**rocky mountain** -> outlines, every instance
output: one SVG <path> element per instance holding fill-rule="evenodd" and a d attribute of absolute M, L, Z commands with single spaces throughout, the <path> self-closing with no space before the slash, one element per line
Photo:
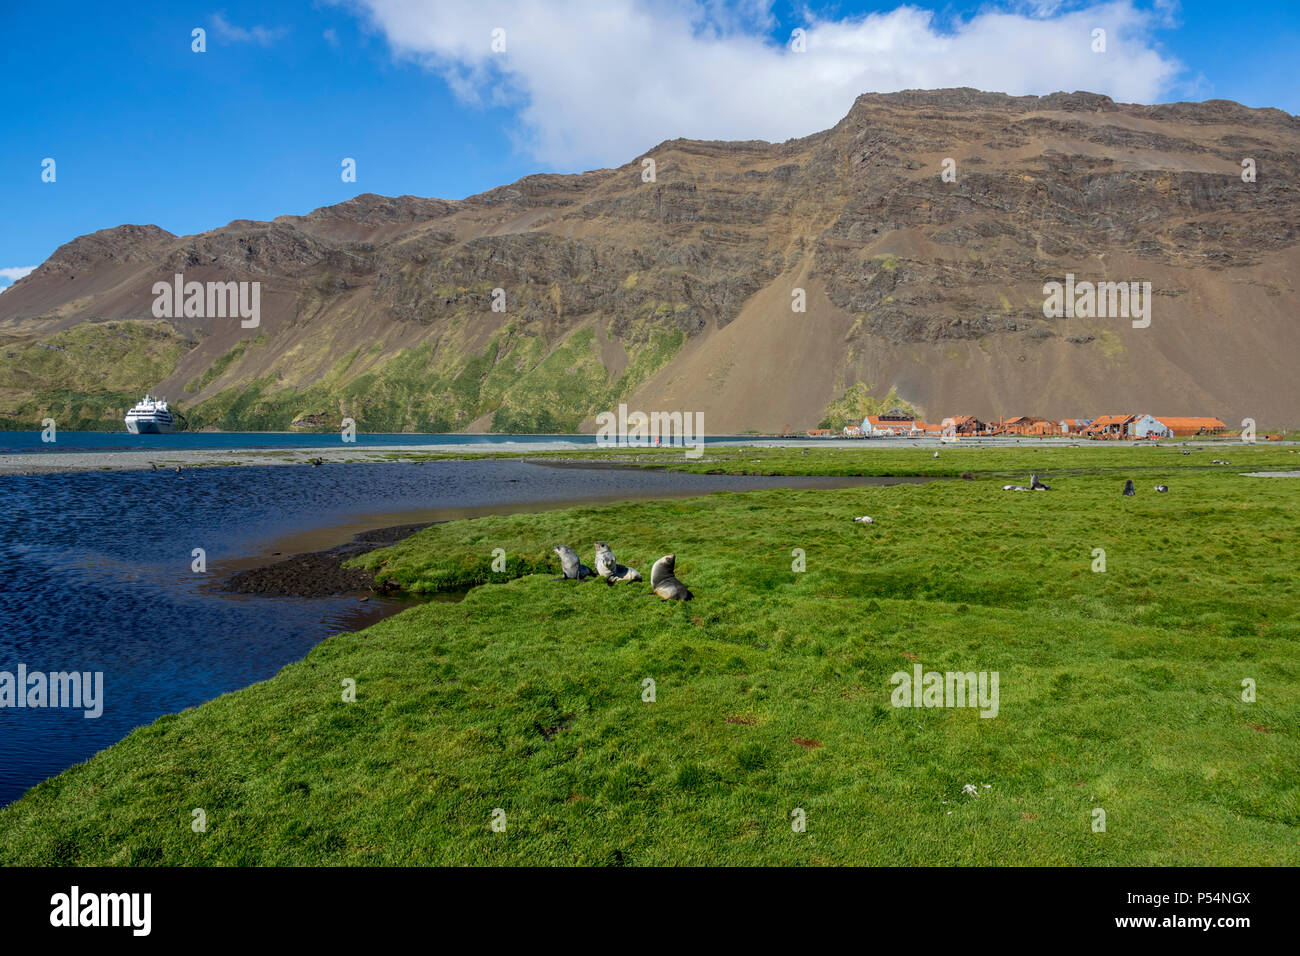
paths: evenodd
<path fill-rule="evenodd" d="M 10 428 L 33 429 L 48 414 L 63 426 L 118 429 L 121 411 L 148 388 L 172 397 L 194 425 L 236 429 L 334 428 L 348 415 L 364 430 L 590 431 L 595 414 L 625 401 L 632 409 L 700 411 L 710 433 L 812 427 L 851 386 L 897 395 L 924 414 L 1084 416 L 1113 410 L 1255 418 L 1262 425 L 1294 424 L 1300 412 L 1293 362 L 1300 353 L 1300 120 L 1284 112 L 1219 101 L 1136 107 L 1088 93 L 1017 97 L 962 89 L 861 96 L 835 128 L 786 143 L 668 141 L 618 167 L 575 175 L 536 175 L 461 201 L 366 195 L 312 212 L 179 237 L 153 226 L 122 226 L 74 239 L 0 297 L 0 418 Z M 178 273 L 188 282 L 260 282 L 260 324 L 244 329 L 238 317 L 155 317 L 153 285 Z M 1044 317 L 1044 283 L 1150 282 L 1150 326 L 1136 329 L 1127 315 Z"/>

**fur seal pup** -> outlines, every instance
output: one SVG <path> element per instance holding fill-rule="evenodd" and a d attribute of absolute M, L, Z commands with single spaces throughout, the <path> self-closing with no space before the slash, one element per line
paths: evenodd
<path fill-rule="evenodd" d="M 1051 490 L 1050 487 L 1041 482 L 1037 474 L 1031 474 L 1031 490 Z"/>
<path fill-rule="evenodd" d="M 563 574 L 559 577 L 552 580 L 562 580 L 571 579 L 580 580 L 593 575 L 592 569 L 581 563 L 577 553 L 571 548 L 566 545 L 558 545 L 552 549 L 560 558 Z"/>
<path fill-rule="evenodd" d="M 1123 496 L 1135 496 L 1135 488 L 1132 480 L 1127 480 L 1124 487 L 1123 492 Z"/>
<path fill-rule="evenodd" d="M 870 516 L 867 516 L 859 516 L 852 519 L 856 522 L 861 523 L 870 524 L 874 523 L 874 519 Z"/>
<path fill-rule="evenodd" d="M 1154 486 L 1154 490 L 1158 493 L 1165 493 L 1169 490 L 1166 485 L 1161 484 Z"/>
<path fill-rule="evenodd" d="M 595 541 L 595 569 L 598 575 L 607 578 L 613 576 L 617 566 L 615 557 L 612 551 L 604 541 Z"/>
<path fill-rule="evenodd" d="M 632 582 L 642 581 L 642 577 L 639 572 L 634 569 L 618 564 L 612 551 L 606 543 L 598 540 L 595 544 L 595 563 L 596 573 L 605 579 L 608 584 L 613 584 L 619 581 Z"/>
<path fill-rule="evenodd" d="M 670 554 L 662 557 L 654 563 L 651 573 L 651 581 L 653 592 L 662 598 L 668 600 L 690 600 L 694 595 L 674 576 L 675 560 L 675 554 Z"/>

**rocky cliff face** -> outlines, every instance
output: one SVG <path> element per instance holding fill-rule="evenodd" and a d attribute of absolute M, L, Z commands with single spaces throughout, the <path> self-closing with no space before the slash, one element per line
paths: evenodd
<path fill-rule="evenodd" d="M 927 414 L 1079 416 L 1113 410 L 1200 414 L 1289 425 L 1300 413 L 1292 363 L 1300 348 L 1295 278 L 1300 260 L 1300 122 L 1288 114 L 1225 102 L 1132 107 L 1087 92 L 1030 98 L 950 89 L 861 96 L 836 128 L 784 144 L 669 141 L 620 167 L 570 176 L 537 175 L 462 201 L 364 195 L 301 217 L 235 222 L 202 235 L 177 237 L 153 226 L 123 226 L 75 239 L 0 298 L 0 418 L 26 429 L 49 413 L 63 424 L 117 428 L 116 406 L 151 388 L 177 399 L 197 426 L 274 428 L 353 417 L 364 430 L 565 430 L 590 427 L 595 414 L 622 401 L 645 410 L 701 411 L 711 433 L 814 426 L 829 403 L 856 383 L 899 395 Z M 188 281 L 259 281 L 261 325 L 251 330 L 226 317 L 154 318 L 152 286 L 180 271 Z M 1136 329 L 1126 316 L 1043 317 L 1044 285 L 1069 273 L 1079 281 L 1151 282 L 1151 325 Z M 643 181 L 643 158 L 654 160 L 654 182 Z M 1242 179 L 1244 159 L 1254 160 L 1255 182 Z M 117 366 L 96 373 L 97 353 Z"/>

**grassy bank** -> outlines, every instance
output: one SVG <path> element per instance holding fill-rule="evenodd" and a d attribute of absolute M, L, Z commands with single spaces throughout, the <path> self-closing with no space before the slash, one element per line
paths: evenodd
<path fill-rule="evenodd" d="M 769 491 L 476 519 L 439 525 L 362 561 L 412 590 L 435 591 L 488 581 L 457 604 L 425 604 L 359 633 L 332 638 L 273 679 L 157 722 L 0 810 L 0 863 L 93 864 L 483 863 L 1292 864 L 1300 863 L 1300 745 L 1300 596 L 1293 565 L 1300 534 L 1297 480 L 1243 478 L 1238 471 L 1297 467 L 1290 449 L 1257 445 L 1193 452 L 1159 449 L 962 449 L 880 451 L 714 450 L 689 468 L 844 474 L 868 471 L 976 475 L 975 480 L 833 491 Z M 653 559 L 672 550 L 696 601 L 664 604 L 640 587 L 551 581 L 550 545 L 564 540 L 590 558 L 592 540 L 610 540 L 621 560 L 647 573 Z M 975 710 L 893 708 L 891 675 L 920 663 L 926 670 L 1000 673 L 999 715 L 982 720 Z M 1030 464 L 1055 488 L 1049 493 L 1003 493 L 1007 474 L 1024 481 Z M 205 809 L 207 832 L 191 831 L 192 809 Z M 807 833 L 791 831 L 794 809 L 806 811 Z M 506 572 L 491 571 L 494 548 L 508 554 Z M 1242 701 L 1242 680 L 1256 682 L 1258 701 Z M 792 572 L 794 548 L 806 553 L 806 572 Z M 1137 498 L 1120 497 L 1124 477 L 1138 483 Z M 346 679 L 356 680 L 356 702 L 341 700 Z M 494 809 L 505 810 L 505 832 L 490 828 Z M 656 701 L 643 702 L 643 679 L 654 679 Z M 1093 832 L 1095 809 L 1106 811 L 1106 832 Z M 1094 573 L 1095 549 L 1105 549 L 1106 571 Z"/>

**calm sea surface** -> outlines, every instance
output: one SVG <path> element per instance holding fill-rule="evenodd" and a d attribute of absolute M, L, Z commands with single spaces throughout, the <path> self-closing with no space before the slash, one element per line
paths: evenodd
<path fill-rule="evenodd" d="M 534 510 L 552 503 L 678 495 L 771 487 L 832 486 L 827 479 L 691 475 L 648 470 L 555 468 L 515 461 L 433 461 L 422 464 L 403 463 L 194 468 L 183 473 L 140 471 L 0 476 L 0 672 L 100 671 L 104 676 L 104 710 L 98 719 L 85 719 L 79 710 L 0 708 L 0 805 L 155 719 L 271 676 L 328 635 L 356 629 L 407 604 L 349 597 L 306 599 L 224 594 L 214 588 L 224 573 L 254 557 L 332 546 L 342 540 L 301 542 L 339 528 L 378 527 L 438 517 L 437 509 Z M 192 549 L 206 549 L 208 573 L 191 571 Z M 231 440 L 232 436 L 178 435 L 181 440 Z M 247 447 L 248 436 L 236 436 L 230 447 Z"/>

